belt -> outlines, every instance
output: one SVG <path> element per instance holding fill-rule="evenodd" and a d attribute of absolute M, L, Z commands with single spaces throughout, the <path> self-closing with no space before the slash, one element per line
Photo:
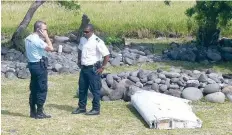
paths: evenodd
<path fill-rule="evenodd" d="M 89 66 L 82 65 L 82 68 L 93 68 L 95 66 L 93 65 L 87 65 Z"/>
<path fill-rule="evenodd" d="M 36 65 L 40 64 L 40 62 L 28 62 L 29 65 Z"/>

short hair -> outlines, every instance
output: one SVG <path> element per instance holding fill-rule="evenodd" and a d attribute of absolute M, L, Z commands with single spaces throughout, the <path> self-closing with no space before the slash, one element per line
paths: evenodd
<path fill-rule="evenodd" d="M 94 28 L 92 24 L 88 24 L 84 27 L 87 28 L 88 28 L 92 31 L 94 31 Z"/>
<path fill-rule="evenodd" d="M 46 26 L 46 22 L 44 22 L 39 20 L 35 22 L 34 25 L 34 31 L 35 33 L 37 29 L 40 28 L 41 28 L 42 24 L 45 24 Z"/>

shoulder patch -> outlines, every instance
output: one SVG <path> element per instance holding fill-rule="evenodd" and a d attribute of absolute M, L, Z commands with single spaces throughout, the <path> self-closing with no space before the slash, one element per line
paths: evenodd
<path fill-rule="evenodd" d="M 100 39 L 98 38 L 95 39 L 97 40 L 95 41 L 100 42 Z"/>

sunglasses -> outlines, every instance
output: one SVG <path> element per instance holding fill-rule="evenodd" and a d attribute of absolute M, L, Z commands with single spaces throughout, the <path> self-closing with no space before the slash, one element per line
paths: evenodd
<path fill-rule="evenodd" d="M 90 31 L 84 31 L 84 33 L 90 33 Z"/>

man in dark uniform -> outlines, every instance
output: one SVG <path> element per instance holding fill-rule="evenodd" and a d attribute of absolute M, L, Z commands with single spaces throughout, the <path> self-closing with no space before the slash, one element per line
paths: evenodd
<path fill-rule="evenodd" d="M 28 36 L 25 40 L 25 47 L 28 60 L 28 67 L 31 74 L 30 89 L 29 103 L 30 107 L 30 117 L 33 118 L 43 119 L 44 118 L 51 118 L 51 116 L 44 113 L 43 108 L 45 101 L 46 101 L 47 93 L 48 86 L 47 85 L 48 78 L 47 67 L 48 61 L 46 55 L 47 57 L 46 51 L 52 51 L 53 47 L 47 33 L 47 26 L 45 22 L 40 21 L 36 21 L 34 25 L 34 32 Z M 40 38 L 44 38 L 46 42 L 45 42 Z M 37 108 L 36 110 L 36 106 L 37 104 Z"/>
<path fill-rule="evenodd" d="M 104 42 L 98 37 L 94 34 L 94 32 L 93 25 L 89 24 L 85 27 L 84 31 L 84 35 L 85 37 L 80 38 L 80 43 L 78 49 L 78 64 L 81 68 L 80 76 L 79 81 L 79 101 L 77 109 L 72 112 L 72 114 L 87 113 L 85 114 L 88 115 L 99 115 L 100 113 L 100 97 L 101 81 L 101 77 L 100 77 L 106 65 L 109 60 L 109 52 L 107 47 L 106 47 Z M 86 113 L 86 108 L 88 90 L 89 88 L 93 96 L 92 106 L 92 110 Z M 104 59 L 102 65 L 100 62 L 103 56 Z"/>

